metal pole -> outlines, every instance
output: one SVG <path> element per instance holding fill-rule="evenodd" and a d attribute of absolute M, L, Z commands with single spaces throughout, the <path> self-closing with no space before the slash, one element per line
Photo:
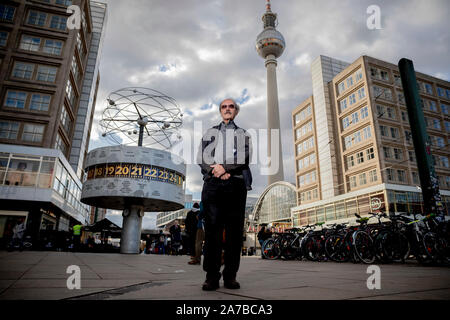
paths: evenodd
<path fill-rule="evenodd" d="M 426 214 L 433 213 L 444 216 L 444 211 L 441 197 L 439 189 L 439 183 L 436 177 L 434 165 L 431 150 L 430 138 L 427 133 L 425 121 L 422 109 L 422 102 L 418 91 L 416 78 L 413 61 L 403 58 L 398 63 L 408 114 L 411 131 L 416 157 L 424 204 L 424 210 Z"/>
<path fill-rule="evenodd" d="M 139 135 L 138 146 L 142 146 L 143 142 L 143 138 L 144 130 L 145 125 L 140 125 L 139 128 Z"/>

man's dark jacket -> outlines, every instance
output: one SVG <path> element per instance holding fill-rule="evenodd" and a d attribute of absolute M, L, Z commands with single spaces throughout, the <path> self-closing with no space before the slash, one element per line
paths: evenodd
<path fill-rule="evenodd" d="M 227 173 L 228 173 L 232 176 L 243 177 L 247 190 L 252 190 L 251 186 L 252 184 L 252 175 L 249 166 L 251 155 L 251 144 L 250 135 L 243 129 L 239 127 L 231 120 L 228 127 L 234 127 L 234 148 L 237 152 L 234 152 L 234 161 L 223 163 L 222 165 Z M 215 132 L 220 134 L 221 126 L 226 124 L 222 123 L 209 129 L 202 139 L 198 157 L 199 166 L 201 167 L 201 172 L 203 175 L 203 180 L 206 181 L 212 178 L 212 167 L 209 166 L 214 163 L 206 161 L 203 156 L 205 148 L 206 148 L 211 144 L 215 144 L 217 145 Z M 238 163 L 238 152 L 245 152 L 244 163 Z M 238 150 L 238 139 L 244 139 L 244 150 Z M 215 145 L 211 152 L 210 156 L 214 159 L 215 151 Z M 210 136 L 209 140 L 204 138 Z"/>

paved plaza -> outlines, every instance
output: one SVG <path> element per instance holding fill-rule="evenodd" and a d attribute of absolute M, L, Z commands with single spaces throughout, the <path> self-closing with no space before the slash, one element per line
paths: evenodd
<path fill-rule="evenodd" d="M 238 280 L 241 284 L 241 290 L 231 290 L 224 288 L 221 280 L 221 288 L 212 292 L 205 292 L 200 289 L 206 275 L 200 265 L 187 265 L 188 256 L 99 254 L 94 253 L 50 252 L 12 252 L 0 251 L 0 300 L 21 299 L 43 299 L 47 300 L 66 299 L 101 300 L 119 299 L 123 300 L 148 299 L 192 300 L 245 300 L 356 299 L 429 299 L 448 300 L 450 296 L 450 267 L 423 267 L 412 261 L 405 264 L 380 265 L 381 271 L 381 289 L 368 290 L 367 279 L 372 274 L 367 273 L 367 265 L 347 263 L 297 261 L 263 260 L 258 257 L 242 257 Z M 81 273 L 81 289 L 67 289 L 67 281 L 71 274 L 67 273 L 67 268 L 72 265 L 79 266 Z"/>

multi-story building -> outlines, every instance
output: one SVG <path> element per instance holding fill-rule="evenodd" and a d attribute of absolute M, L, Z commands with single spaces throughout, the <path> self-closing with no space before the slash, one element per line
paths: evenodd
<path fill-rule="evenodd" d="M 296 167 L 297 206 L 292 209 L 294 225 L 351 218 L 357 213 L 363 215 L 375 210 L 383 210 L 393 212 L 423 212 L 423 204 L 415 155 L 399 71 L 396 65 L 363 55 L 351 64 L 321 56 L 312 63 L 313 94 L 292 111 Z M 431 139 L 431 146 L 442 197 L 448 214 L 450 210 L 450 149 L 448 142 L 450 135 L 450 82 L 416 72 L 428 134 Z"/>
<path fill-rule="evenodd" d="M 7 237 L 17 217 L 25 217 L 28 233 L 38 238 L 42 230 L 68 230 L 71 225 L 77 223 L 87 223 L 89 219 L 89 207 L 80 202 L 81 186 L 83 179 L 82 163 L 87 150 L 96 96 L 100 78 L 98 72 L 99 56 L 106 25 L 106 4 L 85 0 L 11 0 L 0 3 L 0 199 L 2 206 L 0 213 L 0 238 Z M 69 29 L 67 22 L 72 15 L 66 8 L 71 5 L 77 5 L 80 9 L 79 24 Z"/>

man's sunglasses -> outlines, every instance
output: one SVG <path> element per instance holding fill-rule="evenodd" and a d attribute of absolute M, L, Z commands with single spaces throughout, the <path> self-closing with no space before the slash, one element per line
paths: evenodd
<path fill-rule="evenodd" d="M 235 108 L 235 105 L 233 104 L 229 105 L 223 105 L 222 104 L 221 109 L 224 109 L 228 107 L 228 108 L 233 109 Z"/>

